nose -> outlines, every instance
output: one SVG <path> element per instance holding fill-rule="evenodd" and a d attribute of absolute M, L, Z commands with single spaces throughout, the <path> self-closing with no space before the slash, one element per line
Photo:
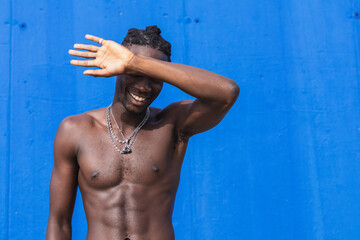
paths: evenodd
<path fill-rule="evenodd" d="M 135 86 L 139 91 L 144 92 L 151 92 L 152 90 L 151 85 L 151 81 L 148 77 L 144 77 L 142 78 L 137 80 Z"/>

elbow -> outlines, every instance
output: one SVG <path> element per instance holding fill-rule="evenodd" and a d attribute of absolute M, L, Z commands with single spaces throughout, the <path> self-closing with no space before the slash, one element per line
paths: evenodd
<path fill-rule="evenodd" d="M 210 106 L 215 109 L 215 108 L 222 112 L 227 112 L 233 105 L 236 101 L 240 92 L 240 89 L 236 82 L 232 80 L 229 81 L 225 83 L 223 83 L 214 90 L 214 91 L 208 94 L 211 95 L 211 99 L 209 96 L 208 98 L 203 100 L 198 100 L 202 101 Z"/>
<path fill-rule="evenodd" d="M 236 101 L 238 97 L 240 92 L 240 88 L 236 82 L 234 81 L 232 81 L 228 86 L 228 91 L 226 103 L 226 109 L 230 109 Z"/>
<path fill-rule="evenodd" d="M 58 219 L 53 219 L 49 218 L 49 219 L 46 232 L 46 240 L 61 239 L 71 239 L 72 232 L 71 221 L 65 220 L 66 221 L 61 221 Z"/>
<path fill-rule="evenodd" d="M 234 104 L 237 99 L 240 93 L 240 88 L 236 82 L 234 80 L 233 85 L 231 89 L 233 98 L 233 100 L 232 98 L 233 102 Z"/>

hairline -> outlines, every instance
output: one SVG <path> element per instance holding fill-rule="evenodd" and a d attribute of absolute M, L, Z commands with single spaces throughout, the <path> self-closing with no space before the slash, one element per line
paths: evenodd
<path fill-rule="evenodd" d="M 155 50 L 159 51 L 165 55 L 168 59 L 168 62 L 171 62 L 171 57 L 169 56 L 164 52 L 157 48 L 153 47 L 149 44 L 144 45 L 136 44 L 129 43 L 127 44 L 123 44 L 123 46 L 129 49 L 132 46 L 140 46 L 154 49 Z"/>

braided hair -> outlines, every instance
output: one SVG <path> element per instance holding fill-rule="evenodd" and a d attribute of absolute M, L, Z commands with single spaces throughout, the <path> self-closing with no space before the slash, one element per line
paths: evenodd
<path fill-rule="evenodd" d="M 130 47 L 132 45 L 148 46 L 158 50 L 164 53 L 170 60 L 171 52 L 171 44 L 167 41 L 161 36 L 160 37 L 161 30 L 155 25 L 151 26 L 149 26 L 144 30 L 133 28 L 129 29 L 127 34 L 124 39 L 122 43 L 122 45 L 126 47 Z"/>

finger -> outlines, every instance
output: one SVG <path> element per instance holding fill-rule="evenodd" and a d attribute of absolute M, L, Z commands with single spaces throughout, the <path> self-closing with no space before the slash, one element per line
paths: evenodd
<path fill-rule="evenodd" d="M 82 44 L 76 44 L 73 46 L 75 49 L 79 49 L 86 50 L 96 52 L 98 51 L 100 47 L 92 45 Z"/>
<path fill-rule="evenodd" d="M 100 40 L 102 39 L 102 40 L 101 44 L 104 45 L 104 43 L 107 41 L 103 39 L 102 38 L 87 34 L 86 34 L 85 38 L 92 41 L 96 42 L 100 44 Z"/>
<path fill-rule="evenodd" d="M 77 66 L 95 67 L 96 66 L 95 61 L 96 60 L 71 60 L 70 63 Z"/>
<path fill-rule="evenodd" d="M 94 76 L 97 77 L 109 77 L 109 74 L 107 70 L 103 69 L 98 69 L 96 70 L 87 70 L 83 72 L 83 74 L 88 75 Z"/>
<path fill-rule="evenodd" d="M 71 49 L 67 52 L 71 55 L 80 57 L 89 58 L 96 58 L 96 53 L 94 52 L 85 51 L 81 51 L 71 50 Z"/>

